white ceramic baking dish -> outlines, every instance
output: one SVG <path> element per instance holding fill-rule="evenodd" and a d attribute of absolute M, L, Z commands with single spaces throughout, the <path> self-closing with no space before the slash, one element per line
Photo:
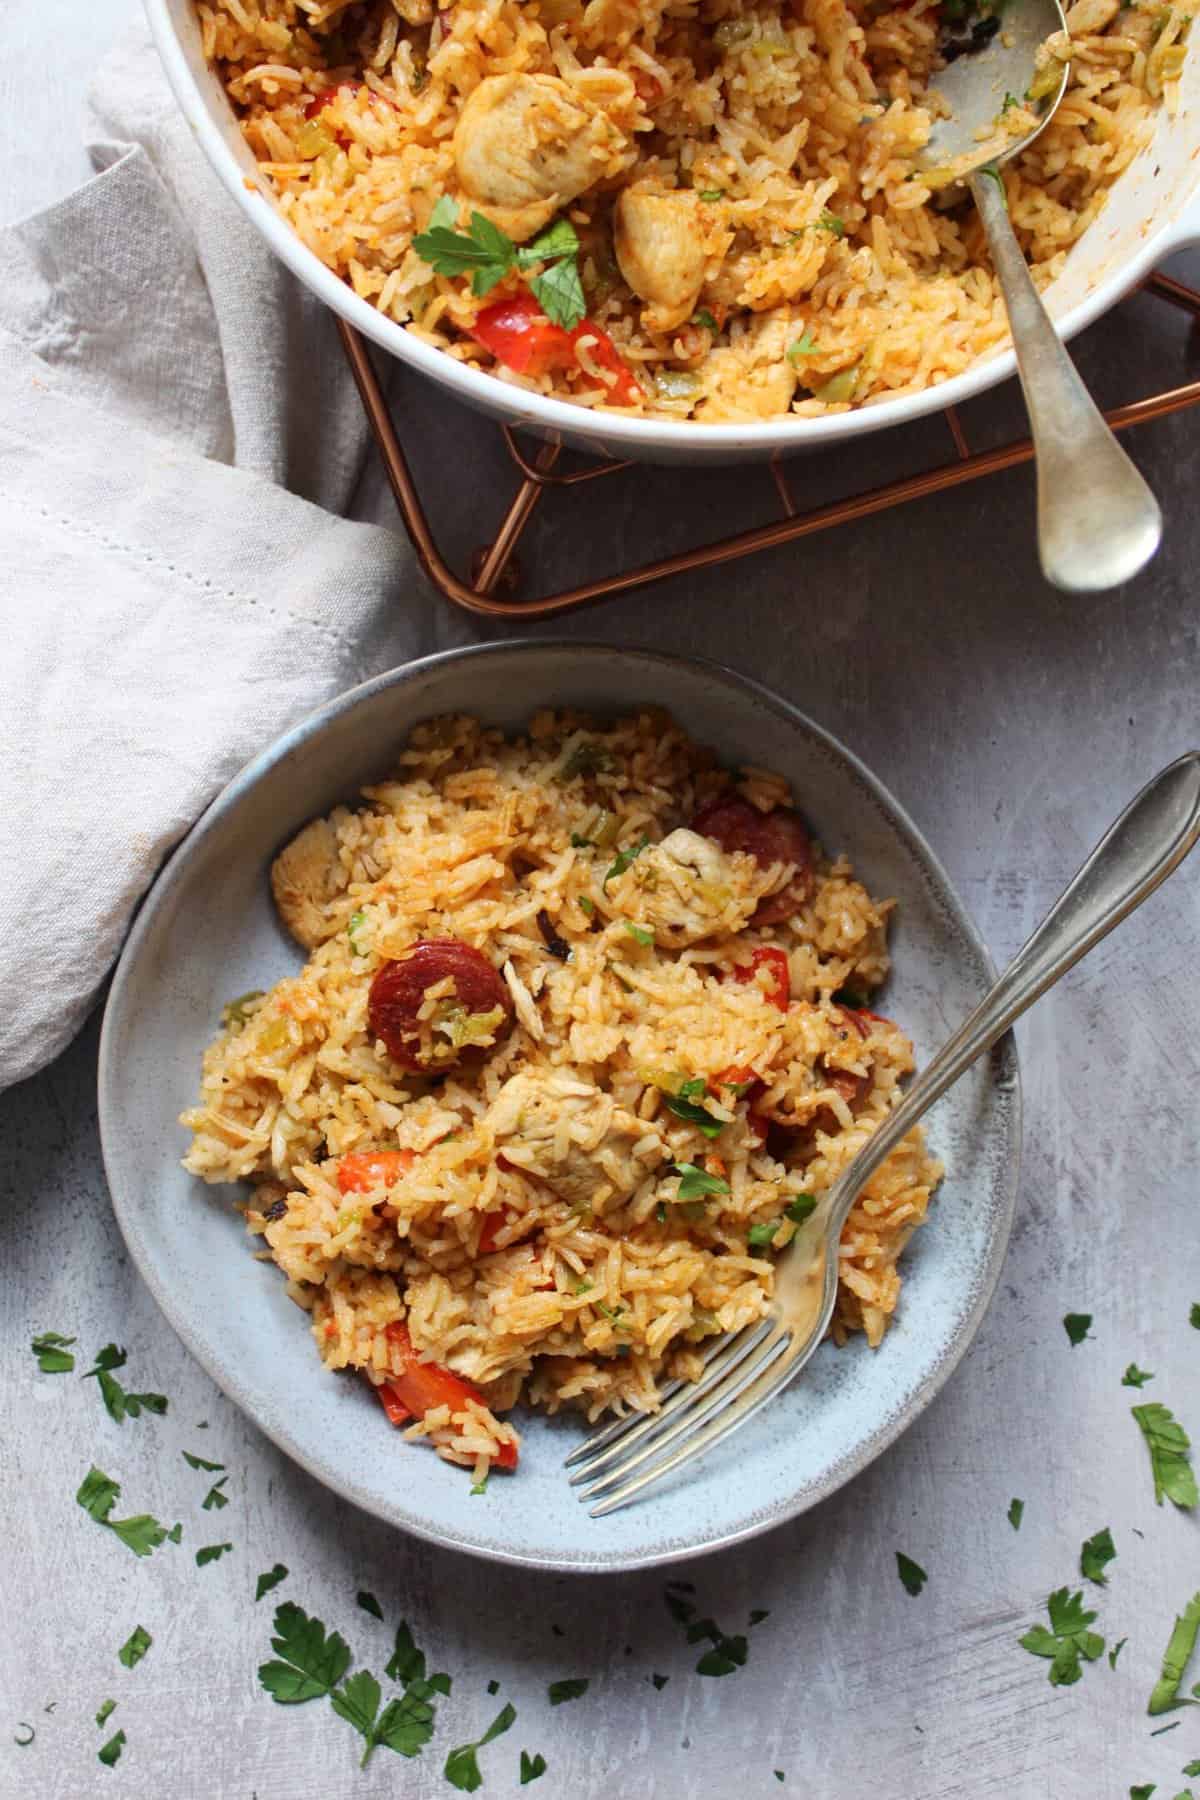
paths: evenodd
<path fill-rule="evenodd" d="M 1009 377 L 1016 367 L 1011 348 L 985 359 L 969 371 L 915 396 L 883 401 L 854 412 L 817 419 L 786 417 L 763 423 L 710 425 L 632 417 L 599 418 L 588 410 L 520 389 L 445 355 L 405 330 L 358 297 L 302 243 L 278 212 L 268 184 L 246 146 L 227 98 L 205 61 L 192 0 L 145 0 L 151 27 L 172 88 L 193 132 L 230 194 L 277 254 L 309 288 L 362 333 L 478 411 L 591 453 L 664 463 L 728 463 L 786 456 L 884 429 L 965 400 Z M 1102 215 L 1071 252 L 1064 271 L 1046 293 L 1047 304 L 1063 336 L 1069 338 L 1106 311 L 1163 259 L 1200 236 L 1200 58 L 1187 58 L 1179 112 L 1173 120 L 1161 112 L 1154 140 L 1119 180 Z"/>

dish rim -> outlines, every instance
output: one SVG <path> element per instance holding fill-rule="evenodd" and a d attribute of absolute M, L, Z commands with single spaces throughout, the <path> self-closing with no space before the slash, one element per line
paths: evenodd
<path fill-rule="evenodd" d="M 98 1122 L 103 1166 L 116 1221 L 136 1268 L 170 1326 L 202 1368 L 253 1425 L 318 1482 L 386 1524 L 438 1546 L 512 1566 L 574 1574 L 612 1574 L 668 1565 L 727 1549 L 772 1530 L 826 1500 L 876 1460 L 934 1400 L 973 1343 L 1000 1278 L 1013 1226 L 1023 1150 L 1021 1078 L 1015 1040 L 1010 1031 L 994 1049 L 990 1090 L 1007 1098 L 1006 1137 L 993 1185 L 999 1209 L 972 1305 L 940 1361 L 892 1416 L 867 1434 L 833 1469 L 762 1516 L 691 1545 L 609 1553 L 594 1560 L 573 1560 L 471 1541 L 454 1532 L 443 1532 L 347 1482 L 331 1479 L 283 1425 L 266 1425 L 240 1382 L 238 1370 L 199 1347 L 182 1308 L 158 1277 L 152 1254 L 142 1240 L 136 1189 L 122 1189 L 116 1129 L 119 1022 L 153 920 L 186 876 L 193 852 L 272 768 L 371 697 L 405 685 L 445 663 L 520 657 L 528 651 L 568 651 L 572 656 L 621 655 L 645 668 L 681 664 L 759 704 L 845 761 L 929 875 L 988 976 L 997 973 L 987 945 L 940 860 L 906 810 L 858 756 L 825 727 L 759 681 L 712 659 L 560 635 L 483 642 L 438 652 L 392 668 L 343 692 L 296 722 L 248 762 L 215 797 L 172 852 L 139 909 L 116 964 L 104 1010 L 97 1065 Z"/>

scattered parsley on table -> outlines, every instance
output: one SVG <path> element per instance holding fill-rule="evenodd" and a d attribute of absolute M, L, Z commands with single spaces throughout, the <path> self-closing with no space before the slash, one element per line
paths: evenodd
<path fill-rule="evenodd" d="M 381 1606 L 374 1594 L 365 1590 L 360 1590 L 357 1594 L 356 1599 L 358 1607 L 382 1622 L 384 1617 Z"/>
<path fill-rule="evenodd" d="M 522 1750 L 520 1754 L 520 1785 L 526 1785 L 538 1779 L 546 1772 L 547 1766 L 545 1757 L 539 1753 L 531 1757 L 526 1751 Z"/>
<path fill-rule="evenodd" d="M 102 1728 L 116 1707 L 117 1703 L 114 1699 L 109 1698 L 104 1701 L 95 1716 L 95 1723 L 97 1727 Z"/>
<path fill-rule="evenodd" d="M 113 1507 L 121 1492 L 121 1485 L 93 1466 L 85 1477 L 76 1495 L 77 1501 L 97 1523 L 110 1530 L 139 1557 L 148 1556 L 171 1535 L 164 1526 L 148 1514 L 136 1515 L 124 1520 L 113 1520 L 110 1516 Z"/>
<path fill-rule="evenodd" d="M 515 1708 L 509 1702 L 501 1711 L 480 1739 L 453 1749 L 448 1755 L 443 1772 L 450 1784 L 461 1791 L 474 1792 L 483 1784 L 478 1762 L 478 1751 L 490 1742 L 510 1729 L 516 1718 Z"/>
<path fill-rule="evenodd" d="M 1052 1665 L 1047 1676 L 1052 1686 L 1072 1685 L 1080 1679 L 1083 1661 L 1094 1662 L 1106 1648 L 1103 1637 L 1087 1629 L 1096 1618 L 1095 1612 L 1084 1610 L 1082 1590 L 1071 1595 L 1064 1586 L 1050 1595 L 1046 1604 L 1051 1628 L 1035 1625 L 1019 1639 L 1020 1644 L 1033 1655 L 1049 1659 Z"/>
<path fill-rule="evenodd" d="M 1069 1313 L 1063 1317 L 1063 1325 L 1072 1347 L 1076 1346 L 1086 1339 L 1093 1321 L 1093 1314 Z"/>
<path fill-rule="evenodd" d="M 69 1346 L 74 1345 L 77 1340 L 49 1330 L 40 1334 L 32 1339 L 30 1347 L 37 1360 L 41 1372 L 54 1374 L 71 1372 L 75 1366 L 75 1357 L 69 1353 Z"/>
<path fill-rule="evenodd" d="M 928 1576 L 922 1567 L 902 1552 L 896 1552 L 897 1571 L 901 1582 L 908 1594 L 914 1597 L 920 1594 Z"/>
<path fill-rule="evenodd" d="M 1087 1579 L 1098 1585 L 1107 1585 L 1107 1579 L 1104 1570 L 1108 1563 L 1115 1559 L 1117 1553 L 1113 1544 L 1110 1528 L 1105 1527 L 1083 1542 L 1081 1547 L 1080 1560 L 1080 1572 Z"/>
<path fill-rule="evenodd" d="M 116 1423 L 123 1423 L 126 1417 L 137 1418 L 143 1411 L 159 1415 L 165 1414 L 169 1407 L 165 1396 L 154 1392 L 134 1393 L 125 1390 L 111 1371 L 123 1367 L 127 1360 L 127 1351 L 111 1342 L 98 1353 L 95 1364 L 83 1379 L 96 1378 L 106 1410 Z"/>
<path fill-rule="evenodd" d="M 1154 1378 L 1154 1372 L 1140 1369 L 1136 1364 L 1131 1362 L 1127 1367 L 1122 1377 L 1122 1385 L 1130 1387 L 1140 1388 Z"/>
<path fill-rule="evenodd" d="M 276 1563 L 270 1571 L 260 1574 L 257 1579 L 255 1593 L 255 1602 L 259 1601 L 264 1595 L 287 1578 L 289 1571 L 287 1567 L 281 1563 Z"/>
<path fill-rule="evenodd" d="M 587 1678 L 567 1678 L 549 1684 L 547 1692 L 551 1706 L 556 1706 L 581 1697 L 586 1693 L 590 1684 Z"/>
<path fill-rule="evenodd" d="M 125 1668 L 131 1669 L 143 1658 L 153 1641 L 151 1635 L 139 1623 L 118 1653 L 118 1659 Z"/>
<path fill-rule="evenodd" d="M 1166 1406 L 1156 1402 L 1133 1407 L 1131 1411 L 1145 1439 L 1150 1455 L 1156 1503 L 1161 1505 L 1164 1495 L 1180 1508 L 1191 1509 L 1200 1498 L 1190 1460 L 1190 1438 Z"/>
<path fill-rule="evenodd" d="M 233 1547 L 231 1543 L 226 1542 L 202 1547 L 195 1554 L 195 1559 L 197 1566 L 204 1566 L 210 1563 L 218 1561 L 225 1553 L 231 1552 Z"/>
<path fill-rule="evenodd" d="M 1152 1717 L 1169 1710 L 1177 1704 L 1178 1690 L 1200 1631 L 1200 1591 L 1190 1599 L 1182 1614 L 1176 1617 L 1162 1660 L 1161 1672 L 1149 1699 L 1147 1710 Z"/>
<path fill-rule="evenodd" d="M 98 1760 L 107 1767 L 112 1767 L 119 1759 L 126 1741 L 126 1735 L 123 1729 L 118 1731 L 98 1752 Z"/>
<path fill-rule="evenodd" d="M 1006 1516 L 1013 1530 L 1019 1530 L 1022 1522 L 1024 1507 L 1024 1500 L 1014 1497 L 1010 1502 Z"/>

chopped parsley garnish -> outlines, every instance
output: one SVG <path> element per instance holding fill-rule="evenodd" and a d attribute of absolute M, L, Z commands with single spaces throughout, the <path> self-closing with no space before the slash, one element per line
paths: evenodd
<path fill-rule="evenodd" d="M 918 1564 L 902 1552 L 896 1552 L 896 1559 L 899 1578 L 907 1593 L 914 1597 L 919 1595 L 927 1579 L 927 1574 Z"/>
<path fill-rule="evenodd" d="M 832 1002 L 856 1011 L 866 1010 L 866 1001 L 855 991 L 844 987 L 835 991 L 831 996 Z"/>
<path fill-rule="evenodd" d="M 576 744 L 555 773 L 554 778 L 556 782 L 565 782 L 576 776 L 610 771 L 614 766 L 614 755 L 608 748 L 592 740 L 583 740 Z M 576 847 L 586 846 L 592 841 L 581 837 Z M 575 833 L 571 841 L 575 844 Z"/>
<path fill-rule="evenodd" d="M 233 1547 L 231 1543 L 227 1542 L 202 1547 L 195 1553 L 195 1559 L 197 1566 L 203 1566 L 219 1560 L 225 1552 L 231 1552 Z"/>
<path fill-rule="evenodd" d="M 471 290 L 478 298 L 486 295 L 509 273 L 542 264 L 548 265 L 530 278 L 530 287 L 550 320 L 570 331 L 585 317 L 586 307 L 578 267 L 579 238 L 568 219 L 559 218 L 525 246 L 517 247 L 509 236 L 482 214 L 472 210 L 468 232 L 457 229 L 458 209 L 450 197 L 443 195 L 433 208 L 428 229 L 413 238 L 413 249 L 440 274 L 450 276 L 471 274 Z"/>
<path fill-rule="evenodd" d="M 470 1487 L 469 1495 L 475 1497 L 486 1496 L 490 1468 Z"/>
<path fill-rule="evenodd" d="M 1115 1670 L 1118 1658 L 1125 1645 L 1128 1641 L 1128 1637 L 1122 1637 L 1117 1643 L 1108 1653 L 1108 1662 L 1111 1669 Z"/>
<path fill-rule="evenodd" d="M 602 1302 L 598 1301 L 594 1303 L 596 1310 L 609 1320 L 615 1330 L 630 1330 L 630 1325 L 620 1322 L 622 1314 L 627 1310 L 623 1304 L 613 1308 Z"/>
<path fill-rule="evenodd" d="M 1084 1542 L 1081 1547 L 1080 1572 L 1087 1579 L 1098 1585 L 1106 1585 L 1108 1581 L 1103 1569 L 1117 1556 L 1113 1543 L 1110 1529 L 1106 1526 Z"/>
<path fill-rule="evenodd" d="M 478 1767 L 477 1753 L 484 1746 L 510 1729 L 516 1718 L 515 1708 L 509 1702 L 501 1711 L 480 1739 L 452 1750 L 447 1757 L 443 1772 L 447 1781 L 460 1791 L 475 1792 L 482 1784 L 482 1776 Z"/>
<path fill-rule="evenodd" d="M 780 1221 L 777 1219 L 763 1222 L 757 1222 L 751 1225 L 747 1234 L 748 1245 L 755 1247 L 764 1247 L 772 1244 L 780 1226 Z"/>
<path fill-rule="evenodd" d="M 1084 1610 L 1082 1590 L 1072 1594 L 1064 1587 L 1050 1594 L 1047 1602 L 1050 1630 L 1036 1624 L 1019 1639 L 1021 1646 L 1034 1655 L 1049 1659 L 1051 1663 L 1048 1678 L 1051 1685 L 1072 1685 L 1079 1680 L 1082 1672 L 1081 1660 L 1094 1661 L 1101 1655 L 1105 1647 L 1103 1638 L 1087 1629 L 1096 1617 L 1095 1611 Z"/>
<path fill-rule="evenodd" d="M 810 1217 L 816 1209 L 817 1203 L 816 1197 L 809 1193 L 800 1193 L 792 1198 L 784 1209 L 784 1217 L 796 1224 L 802 1223 Z"/>
<path fill-rule="evenodd" d="M 357 1605 L 363 1610 L 382 1622 L 384 1616 L 381 1606 L 374 1594 L 365 1590 L 359 1590 L 356 1597 Z"/>
<path fill-rule="evenodd" d="M 718 1632 L 711 1648 L 702 1655 L 696 1665 L 696 1673 L 711 1677 L 721 1677 L 733 1673 L 746 1663 L 748 1652 L 747 1639 L 742 1635 L 727 1636 Z"/>
<path fill-rule="evenodd" d="M 272 1645 L 279 1659 L 262 1664 L 258 1670 L 259 1682 L 278 1704 L 297 1704 L 330 1694 L 345 1674 L 351 1659 L 351 1651 L 337 1632 L 326 1633 L 323 1621 L 308 1616 L 298 1605 L 288 1602 L 280 1605 L 275 1611 Z"/>
<path fill-rule="evenodd" d="M 1149 1800 L 1156 1790 L 1156 1783 L 1150 1783 L 1130 1787 L 1129 1792 L 1130 1800 Z"/>
<path fill-rule="evenodd" d="M 1152 1716 L 1168 1711 L 1177 1703 L 1178 1690 L 1200 1631 L 1200 1591 L 1189 1601 L 1182 1614 L 1176 1617 L 1162 1660 L 1161 1672 L 1149 1699 L 1147 1711 Z"/>
<path fill-rule="evenodd" d="M 377 1678 L 368 1670 L 360 1670 L 329 1694 L 331 1705 L 337 1715 L 347 1721 L 364 1738 L 364 1748 L 359 1767 L 364 1767 L 377 1747 L 382 1745 L 406 1757 L 416 1757 L 433 1734 L 433 1708 L 411 1692 L 390 1700 L 380 1714 L 381 1689 Z"/>
<path fill-rule="evenodd" d="M 252 1003 L 264 997 L 265 990 L 250 990 L 227 1003 L 222 1011 L 222 1023 L 227 1027 L 239 1028 L 246 1024 L 251 1014 Z"/>
<path fill-rule="evenodd" d="M 818 353 L 818 347 L 813 337 L 810 329 L 806 328 L 800 337 L 790 344 L 786 351 L 787 360 L 793 364 L 807 357 Z"/>
<path fill-rule="evenodd" d="M 727 1196 L 731 1191 L 728 1182 L 701 1169 L 692 1163 L 672 1164 L 673 1171 L 679 1178 L 678 1199 L 684 1201 L 707 1196 Z"/>
<path fill-rule="evenodd" d="M 658 1673 L 653 1673 L 650 1678 L 656 1690 L 661 1691 L 668 1684 L 669 1676 Z"/>
<path fill-rule="evenodd" d="M 1165 1494 L 1178 1507 L 1188 1509 L 1194 1507 L 1200 1497 L 1190 1461 L 1190 1438 L 1168 1408 L 1160 1403 L 1146 1403 L 1130 1408 L 1148 1445 L 1153 1476 L 1156 1503 L 1161 1505 Z"/>
<path fill-rule="evenodd" d="M 287 1578 L 289 1571 L 285 1565 L 277 1562 L 270 1571 L 260 1574 L 257 1579 L 255 1593 L 255 1602 L 259 1601 L 268 1592 Z"/>
<path fill-rule="evenodd" d="M 707 1085 L 703 1078 L 699 1078 L 683 1081 L 676 1094 L 665 1095 L 665 1106 L 678 1118 L 697 1127 L 709 1139 L 717 1137 L 724 1128 L 725 1121 L 714 1117 L 698 1100 L 707 1090 Z"/>
<path fill-rule="evenodd" d="M 550 1705 L 556 1706 L 581 1697 L 588 1691 L 589 1680 L 585 1678 L 568 1678 L 548 1684 L 548 1694 Z"/>
<path fill-rule="evenodd" d="M 769 1609 L 752 1609 L 749 1614 L 749 1625 L 754 1626 L 766 1620 L 770 1615 Z"/>
<path fill-rule="evenodd" d="M 122 1665 L 131 1669 L 139 1662 L 153 1643 L 151 1635 L 139 1623 L 118 1653 L 118 1658 Z"/>
<path fill-rule="evenodd" d="M 846 227 L 842 219 L 827 208 L 822 210 L 816 223 L 816 228 L 829 232 L 837 238 L 845 237 Z"/>
<path fill-rule="evenodd" d="M 649 837 L 643 834 L 636 844 L 624 850 L 619 851 L 605 874 L 602 885 L 606 888 L 609 882 L 625 872 L 649 845 Z"/>
<path fill-rule="evenodd" d="M 1140 1369 L 1135 1363 L 1129 1363 L 1122 1377 L 1122 1385 L 1130 1387 L 1140 1388 L 1153 1378 L 1153 1372 Z"/>
<path fill-rule="evenodd" d="M 1197 1759 L 1184 1766 L 1181 1772 L 1187 1777 L 1192 1778 L 1200 1775 L 1200 1759 Z"/>
<path fill-rule="evenodd" d="M 1006 1515 L 1010 1524 L 1014 1530 L 1019 1530 L 1022 1522 L 1024 1507 L 1024 1500 L 1014 1497 L 1011 1501 Z"/>
<path fill-rule="evenodd" d="M 366 920 L 365 910 L 359 909 L 351 914 L 347 926 L 347 935 L 352 953 L 356 956 L 362 956 L 368 953 L 357 941 L 357 934 Z"/>
<path fill-rule="evenodd" d="M 418 1698 L 427 1701 L 436 1693 L 449 1696 L 451 1689 L 451 1677 L 442 1672 L 427 1676 L 425 1654 L 416 1645 L 407 1621 L 403 1621 L 397 1628 L 393 1653 L 384 1670 L 390 1680 L 398 1681 Z"/>
<path fill-rule="evenodd" d="M 228 1497 L 222 1490 L 228 1479 L 228 1475 L 222 1475 L 210 1488 L 202 1503 L 202 1510 L 220 1510 L 228 1504 Z"/>
<path fill-rule="evenodd" d="M 107 1767 L 113 1767 L 119 1759 L 123 1748 L 126 1742 L 126 1735 L 123 1730 L 119 1730 L 98 1752 L 98 1760 Z"/>
<path fill-rule="evenodd" d="M 167 1529 L 148 1514 L 136 1515 L 124 1520 L 114 1520 L 109 1516 L 121 1490 L 120 1484 L 92 1466 L 76 1494 L 77 1501 L 95 1521 L 110 1530 L 138 1557 L 149 1556 L 169 1535 Z"/>
<path fill-rule="evenodd" d="M 1200 1303 L 1192 1303 L 1190 1310 L 1189 1317 L 1190 1323 L 1193 1328 L 1200 1329 Z"/>
<path fill-rule="evenodd" d="M 1020 104 L 1019 103 L 1016 96 L 1010 92 L 1006 91 L 1000 111 L 1001 117 Z"/>
<path fill-rule="evenodd" d="M 213 1473 L 223 1471 L 226 1466 L 222 1463 L 206 1460 L 190 1452 L 182 1451 L 182 1455 L 185 1461 L 194 1469 Z"/>
<path fill-rule="evenodd" d="M 641 946 L 648 946 L 654 942 L 654 932 L 631 921 L 625 921 L 625 929 Z"/>
<path fill-rule="evenodd" d="M 693 314 L 691 323 L 706 329 L 715 334 L 719 332 L 719 327 L 713 315 L 708 309 L 700 308 Z"/>
<path fill-rule="evenodd" d="M 164 1395 L 153 1393 L 128 1393 L 116 1379 L 112 1371 L 123 1366 L 127 1359 L 126 1351 L 111 1342 L 101 1350 L 92 1369 L 88 1371 L 84 1379 L 96 1377 L 106 1409 L 115 1422 L 122 1423 L 126 1416 L 137 1419 L 143 1410 L 160 1415 L 165 1414 L 169 1403 Z"/>
<path fill-rule="evenodd" d="M 547 1766 L 545 1757 L 539 1753 L 531 1757 L 526 1751 L 522 1750 L 520 1754 L 520 1785 L 526 1785 L 539 1778 L 546 1772 Z"/>
<path fill-rule="evenodd" d="M 500 1690 L 500 1682 L 494 1678 L 489 1680 L 487 1687 L 488 1696 L 494 1696 Z"/>
<path fill-rule="evenodd" d="M 595 905 L 589 896 L 584 895 L 579 897 L 578 903 L 582 911 L 589 916 L 593 915 L 595 911 Z"/>
<path fill-rule="evenodd" d="M 64 1336 L 56 1332 L 49 1331 L 40 1334 L 32 1339 L 30 1348 L 37 1359 L 39 1370 L 44 1373 L 70 1373 L 75 1368 L 75 1360 L 68 1347 L 76 1343 L 76 1338 Z"/>
<path fill-rule="evenodd" d="M 104 1701 L 94 1718 L 96 1726 L 102 1728 L 116 1707 L 117 1703 L 114 1699 L 110 1698 Z"/>
<path fill-rule="evenodd" d="M 1063 1325 L 1072 1346 L 1076 1346 L 1086 1339 L 1093 1321 L 1093 1314 L 1069 1313 L 1063 1317 Z"/>
<path fill-rule="evenodd" d="M 725 197 L 725 191 L 717 189 L 707 189 L 705 190 L 699 190 L 699 198 L 703 201 L 709 203 L 717 202 Z"/>

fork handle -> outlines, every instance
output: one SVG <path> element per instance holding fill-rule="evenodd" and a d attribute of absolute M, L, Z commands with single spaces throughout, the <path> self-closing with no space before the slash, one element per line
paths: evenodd
<path fill-rule="evenodd" d="M 1026 1009 L 1159 886 L 1200 839 L 1200 751 L 1181 756 L 1144 787 L 1115 822 L 1044 919 L 980 1003 L 915 1080 L 900 1103 L 874 1133 L 833 1188 L 823 1236 L 835 1243 L 854 1200 L 871 1174 L 964 1071 L 997 1042 Z"/>

